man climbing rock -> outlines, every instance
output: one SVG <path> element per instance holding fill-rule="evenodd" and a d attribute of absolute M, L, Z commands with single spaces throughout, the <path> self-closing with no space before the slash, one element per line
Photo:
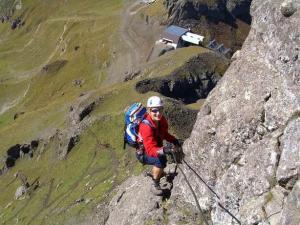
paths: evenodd
<path fill-rule="evenodd" d="M 143 141 L 144 149 L 144 153 L 142 156 L 143 159 L 142 160 L 144 164 L 153 165 L 152 174 L 153 184 L 151 188 L 152 193 L 156 195 L 162 195 L 163 191 L 160 186 L 160 178 L 163 176 L 167 161 L 166 154 L 172 154 L 173 149 L 169 147 L 163 146 L 163 140 L 167 141 L 174 144 L 176 146 L 180 146 L 179 142 L 173 135 L 169 134 L 168 129 L 168 123 L 166 119 L 163 115 L 163 102 L 160 97 L 153 96 L 148 99 L 147 104 L 147 113 L 144 119 L 150 122 L 144 122 L 140 124 L 139 131 L 141 137 Z M 137 155 L 137 158 L 142 157 Z"/>

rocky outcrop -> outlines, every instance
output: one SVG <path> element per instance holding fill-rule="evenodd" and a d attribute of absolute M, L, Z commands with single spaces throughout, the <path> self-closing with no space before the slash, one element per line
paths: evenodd
<path fill-rule="evenodd" d="M 105 225 L 113 225 L 118 224 L 135 225 L 142 224 L 144 221 L 163 220 L 163 213 L 162 208 L 159 214 L 158 210 L 160 207 L 161 197 L 155 196 L 150 193 L 151 183 L 149 178 L 143 176 L 139 176 L 130 178 L 124 183 L 119 188 L 115 196 L 110 203 L 109 208 L 110 213 L 107 221 Z"/>
<path fill-rule="evenodd" d="M 55 74 L 66 65 L 68 61 L 66 60 L 58 60 L 56 61 L 55 61 L 51 63 L 44 66 L 41 71 L 43 75 L 44 74 Z"/>
<path fill-rule="evenodd" d="M 66 158 L 67 155 L 80 140 L 81 127 L 77 126 L 62 131 L 58 131 L 57 135 L 59 142 L 57 150 L 57 154 L 59 159 L 61 160 Z"/>
<path fill-rule="evenodd" d="M 224 44 L 225 47 L 234 50 L 240 49 L 249 31 L 249 26 L 251 22 L 250 9 L 251 0 L 185 0 L 181 1 L 175 0 L 166 0 L 165 5 L 168 11 L 168 16 L 167 23 L 181 26 L 186 28 L 190 28 L 194 32 L 205 36 L 204 45 L 215 39 L 220 43 Z"/>
<path fill-rule="evenodd" d="M 300 181 L 298 181 L 294 186 L 293 190 L 291 192 L 287 198 L 286 203 L 282 212 L 282 215 L 280 220 L 280 224 L 282 225 L 299 224 L 300 218 L 299 210 L 300 200 Z"/>
<path fill-rule="evenodd" d="M 18 187 L 15 193 L 15 199 L 17 200 L 21 200 L 25 199 L 26 191 L 27 191 L 27 187 L 23 185 L 19 187 Z"/>
<path fill-rule="evenodd" d="M 227 10 L 230 14 L 231 15 L 236 18 L 237 17 L 245 17 L 243 16 L 249 17 L 249 11 L 252 0 L 226 0 L 226 8 Z"/>
<path fill-rule="evenodd" d="M 97 118 L 93 118 L 89 115 L 95 108 L 97 106 L 103 102 L 103 96 L 97 97 L 92 97 L 90 92 L 87 94 L 82 94 L 70 107 L 70 111 L 67 117 L 67 121 L 69 126 L 63 130 L 59 130 L 58 129 L 53 138 L 57 138 L 58 142 L 57 154 L 59 159 L 65 159 L 70 151 L 71 151 L 80 140 L 80 136 L 82 132 L 86 130 L 91 124 L 97 120 Z"/>
<path fill-rule="evenodd" d="M 179 68 L 173 72 L 169 75 L 162 77 L 143 80 L 136 84 L 136 90 L 140 93 L 145 93 L 151 91 L 158 92 L 165 96 L 169 97 L 174 98 L 188 104 L 195 102 L 201 98 L 206 98 L 208 94 L 215 86 L 218 81 L 221 77 L 224 72 L 229 65 L 229 61 L 225 58 L 209 51 L 208 53 L 203 53 L 195 57 L 190 60 L 183 66 Z"/>
<path fill-rule="evenodd" d="M 5 162 L 3 167 L 0 171 L 0 175 L 5 172 L 10 168 L 14 166 L 15 166 L 16 161 L 20 158 L 22 158 L 26 155 L 28 155 L 31 157 L 33 157 L 34 151 L 38 148 L 40 140 L 33 140 L 29 143 L 25 144 L 17 144 L 11 147 L 6 151 Z"/>
<path fill-rule="evenodd" d="M 169 199 L 169 195 L 161 196 L 155 196 L 150 192 L 151 184 L 151 179 L 142 175 L 139 176 L 134 176 L 130 178 L 119 187 L 115 195 L 107 208 L 109 216 L 107 218 L 106 225 L 113 225 L 117 224 L 130 225 L 153 224 L 199 224 L 201 221 L 201 217 L 194 208 L 193 205 L 184 203 L 181 199 Z M 174 177 L 175 166 L 169 165 L 166 170 L 168 172 L 167 177 L 161 178 L 161 185 L 163 190 L 167 190 L 168 194 L 170 181 L 172 183 Z"/>
<path fill-rule="evenodd" d="M 185 142 L 184 149 L 187 155 L 187 160 L 191 162 L 204 179 L 210 183 L 220 196 L 222 203 L 228 206 L 229 210 L 241 220 L 242 224 L 269 224 L 273 225 L 282 224 L 282 213 L 288 204 L 296 205 L 298 201 L 294 196 L 297 189 L 295 183 L 299 178 L 299 146 L 300 78 L 299 74 L 300 64 L 298 59 L 300 43 L 299 38 L 300 31 L 299 27 L 300 15 L 298 11 L 288 18 L 281 13 L 281 1 L 253 1 L 251 8 L 253 17 L 252 28 L 237 59 L 232 63 L 222 79 L 211 93 L 204 105 L 210 109 L 209 113 L 203 109 L 199 113 L 190 138 Z M 204 210 L 210 213 L 214 224 L 230 224 L 234 222 L 233 218 L 221 208 L 219 207 L 215 198 L 204 185 L 190 174 L 190 179 L 197 188 L 197 195 Z M 189 202 L 193 201 L 189 193 L 188 187 L 184 185 L 181 177 L 176 184 L 173 194 L 181 196 Z M 299 224 L 299 220 L 295 220 L 287 224 Z M 294 210 L 293 214 L 292 218 L 297 218 Z"/>
<path fill-rule="evenodd" d="M 276 174 L 276 178 L 279 184 L 287 189 L 292 189 L 295 183 L 300 177 L 300 153 L 299 155 L 300 148 L 300 139 L 299 141 L 300 133 L 300 117 L 288 123 L 287 127 L 285 129 L 281 140 L 282 150 L 278 167 Z"/>
<path fill-rule="evenodd" d="M 188 138 L 189 137 L 192 130 L 193 124 L 195 123 L 197 115 L 198 110 L 193 110 L 186 107 L 181 103 L 173 99 L 168 98 L 164 98 L 164 110 L 166 118 L 168 119 L 169 127 L 172 128 L 172 133 L 176 133 L 177 138 L 184 140 Z"/>
<path fill-rule="evenodd" d="M 224 21 L 231 20 L 237 17 L 242 16 L 246 14 L 250 17 L 249 12 L 251 1 L 252 0 L 208 0 L 210 1 L 204 0 L 205 1 L 194 0 L 190 1 L 190 0 L 179 1 L 175 0 L 165 0 L 165 4 L 168 9 L 169 20 L 172 24 L 177 22 L 177 24 L 181 22 L 189 19 L 198 20 L 203 16 L 209 19 L 216 21 Z"/>
<path fill-rule="evenodd" d="M 201 207 L 213 224 L 218 225 L 237 224 L 236 220 L 232 217 L 230 213 L 240 220 L 243 225 L 276 225 L 283 224 L 296 225 L 300 223 L 299 216 L 299 163 L 300 91 L 300 63 L 299 59 L 300 49 L 300 13 L 298 9 L 291 15 L 287 16 L 282 13 L 281 7 L 282 1 L 267 0 L 263 2 L 254 0 L 251 6 L 251 13 L 253 17 L 252 28 L 239 54 L 232 63 L 220 81 L 210 94 L 199 113 L 190 137 L 183 146 L 187 161 L 201 177 L 217 194 L 219 198 L 208 189 L 206 185 L 192 173 L 186 165 L 182 167 L 194 189 Z M 192 205 L 197 208 L 189 188 L 185 183 L 183 175 L 179 174 L 174 181 L 174 186 L 169 202 L 181 201 L 175 212 L 173 203 L 166 211 L 164 217 L 167 224 L 181 211 Z M 130 220 L 138 210 L 131 214 L 120 216 L 118 224 L 128 224 L 122 221 Z M 148 212 L 144 212 L 141 216 L 140 224 L 146 224 L 151 215 L 147 216 Z M 121 212 L 129 205 L 120 205 L 115 207 Z M 228 210 L 220 207 L 219 202 Z M 139 189 L 134 195 L 139 196 Z M 171 224 L 181 224 L 177 221 Z M 134 197 L 131 201 L 137 201 Z"/>

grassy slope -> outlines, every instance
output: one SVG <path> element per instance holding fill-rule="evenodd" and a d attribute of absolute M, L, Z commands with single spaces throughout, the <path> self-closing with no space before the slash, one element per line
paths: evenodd
<path fill-rule="evenodd" d="M 120 22 L 119 15 L 123 6 L 121 0 L 108 1 L 104 0 L 73 0 L 63 1 L 55 0 L 51 1 L 23 0 L 23 10 L 15 13 L 23 14 L 27 25 L 16 31 L 10 31 L 8 24 L 0 24 L 0 110 L 3 105 L 17 99 L 16 105 L 0 116 L 0 154 L 4 155 L 7 148 L 17 143 L 26 143 L 51 129 L 62 128 L 66 126 L 66 117 L 70 106 L 78 97 L 82 93 L 93 90 L 93 96 L 104 96 L 104 101 L 91 115 L 101 118 L 82 134 L 79 144 L 70 152 L 67 159 L 62 161 L 57 161 L 56 150 L 59 140 L 53 139 L 43 150 L 39 148 L 37 153 L 32 159 L 28 158 L 18 160 L 16 166 L 6 174 L 0 177 L 0 220 L 2 224 L 37 224 L 67 224 L 72 218 L 78 221 L 94 208 L 98 203 L 107 199 L 112 188 L 132 173 L 139 173 L 142 168 L 137 164 L 132 152 L 122 150 L 123 108 L 135 100 L 144 102 L 151 93 L 144 95 L 138 95 L 134 90 L 135 81 L 115 85 L 111 87 L 102 87 L 101 83 L 107 75 L 105 66 L 110 60 L 108 40 L 115 32 Z M 187 48 L 167 53 L 152 63 L 142 72 L 145 77 L 150 77 L 164 75 L 181 65 L 191 56 L 203 51 L 201 48 Z M 14 192 L 21 183 L 12 176 L 16 171 L 21 171 L 28 176 L 30 183 L 38 178 L 41 184 L 39 188 L 32 193 L 31 197 L 24 200 L 14 200 Z M 52 73 L 41 72 L 42 67 L 58 60 L 67 60 L 66 66 Z M 74 87 L 72 81 L 76 79 L 81 79 L 85 81 L 82 87 Z M 92 199 L 89 203 L 83 202 L 75 205 L 76 198 Z M 17 119 L 13 121 L 13 115 L 18 112 L 26 112 Z M 79 45 L 79 49 L 75 51 L 74 47 Z M 23 96 L 28 88 L 27 94 Z"/>

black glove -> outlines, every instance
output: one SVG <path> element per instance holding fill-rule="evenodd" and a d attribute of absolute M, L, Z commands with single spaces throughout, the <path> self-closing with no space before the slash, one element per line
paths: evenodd
<path fill-rule="evenodd" d="M 163 149 L 164 154 L 172 154 L 173 150 L 172 148 L 168 146 L 164 146 Z"/>
<path fill-rule="evenodd" d="M 181 145 L 182 145 L 178 139 L 175 139 L 175 141 L 173 141 L 173 144 L 177 147 L 181 147 Z"/>
<path fill-rule="evenodd" d="M 171 156 L 173 149 L 172 148 L 168 146 L 165 146 L 161 148 L 157 151 L 158 155 L 165 155 L 170 154 Z"/>

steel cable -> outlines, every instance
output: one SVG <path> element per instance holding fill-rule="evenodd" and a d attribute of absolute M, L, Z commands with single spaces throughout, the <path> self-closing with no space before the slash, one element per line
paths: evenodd
<path fill-rule="evenodd" d="M 210 225 L 209 224 L 200 206 L 199 202 L 193 189 L 185 174 L 179 165 L 177 161 L 177 159 L 174 152 L 173 151 L 171 152 L 174 160 L 176 164 L 176 165 L 181 172 L 185 180 L 191 191 L 196 203 L 197 207 L 198 208 L 202 218 L 203 218 L 204 221 L 206 225 Z"/>
<path fill-rule="evenodd" d="M 216 192 L 211 188 L 197 172 L 183 159 L 184 160 L 182 160 L 189 169 L 199 178 L 212 193 L 220 200 L 220 198 Z M 219 202 L 217 202 L 220 207 L 221 208 L 233 218 L 237 223 L 241 225 L 241 223 L 239 219 L 238 219 L 227 209 Z M 177 162 L 176 163 L 178 166 Z M 173 156 L 174 158 L 174 155 Z"/>

